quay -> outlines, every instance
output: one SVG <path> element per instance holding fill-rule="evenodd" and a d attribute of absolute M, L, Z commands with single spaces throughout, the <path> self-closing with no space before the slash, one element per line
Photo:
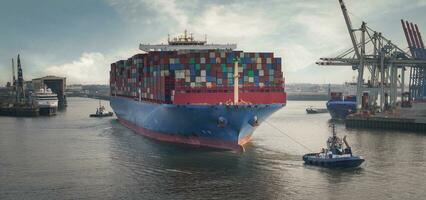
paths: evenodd
<path fill-rule="evenodd" d="M 414 119 L 405 118 L 391 117 L 383 117 L 377 116 L 367 117 L 354 115 L 352 116 L 348 116 L 344 123 L 347 128 L 361 128 L 378 129 L 397 130 L 401 130 L 417 132 L 421 132 L 426 133 L 426 122 L 419 122 Z"/>
<path fill-rule="evenodd" d="M 416 102 L 411 105 L 411 107 L 400 107 L 389 112 L 384 112 L 375 114 L 363 113 L 358 113 L 350 115 L 346 118 L 345 124 L 347 128 L 366 128 L 383 129 L 402 130 L 426 133 L 426 102 Z"/>
<path fill-rule="evenodd" d="M 35 117 L 39 116 L 39 109 L 40 108 L 29 105 L 22 104 L 24 105 L 10 104 L 6 104 L 4 105 L 0 105 L 0 116 L 7 116 L 26 117 Z"/>

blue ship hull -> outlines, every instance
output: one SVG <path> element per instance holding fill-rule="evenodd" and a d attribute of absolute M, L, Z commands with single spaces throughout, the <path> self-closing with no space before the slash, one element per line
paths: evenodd
<path fill-rule="evenodd" d="M 333 119 L 342 120 L 346 119 L 346 118 L 348 115 L 356 112 L 356 101 L 343 101 L 329 100 L 326 105 L 329 112 L 332 118 Z"/>
<path fill-rule="evenodd" d="M 259 124 L 276 111 L 286 105 L 282 104 L 276 104 L 240 105 L 236 106 L 228 105 L 185 105 L 163 104 L 154 103 L 143 101 L 137 101 L 128 98 L 112 96 L 110 102 L 111 106 L 119 120 L 122 124 L 136 132 L 145 136 L 162 141 L 217 148 L 239 151 L 244 151 L 243 145 L 249 141 L 254 131 Z"/>

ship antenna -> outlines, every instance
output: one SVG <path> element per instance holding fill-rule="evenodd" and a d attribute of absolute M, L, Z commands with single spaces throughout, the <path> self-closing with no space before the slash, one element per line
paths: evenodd
<path fill-rule="evenodd" d="M 170 43 L 170 34 L 168 34 L 168 43 Z"/>
<path fill-rule="evenodd" d="M 333 137 L 335 134 L 336 136 L 335 124 L 333 123 L 331 124 L 332 130 Z"/>
<path fill-rule="evenodd" d="M 205 34 L 205 43 L 207 43 L 207 34 Z"/>
<path fill-rule="evenodd" d="M 184 40 L 187 41 L 187 30 L 185 28 L 184 33 Z"/>

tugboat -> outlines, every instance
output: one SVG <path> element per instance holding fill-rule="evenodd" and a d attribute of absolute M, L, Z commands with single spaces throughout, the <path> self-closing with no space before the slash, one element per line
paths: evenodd
<path fill-rule="evenodd" d="M 338 137 L 335 130 L 335 124 L 331 124 L 332 128 L 333 136 L 329 137 L 327 141 L 327 149 L 322 148 L 322 152 L 318 153 L 313 153 L 305 154 L 303 157 L 305 164 L 319 166 L 329 168 L 354 168 L 360 166 L 365 160 L 360 156 L 353 155 L 351 148 L 346 140 L 346 136 L 344 136 L 343 141 Z M 343 142 L 345 143 L 346 148 L 343 149 Z"/>
<path fill-rule="evenodd" d="M 109 117 L 113 116 L 113 112 L 106 111 L 104 106 L 101 105 L 101 100 L 99 100 L 99 107 L 97 109 L 95 114 L 90 114 L 90 117 Z"/>

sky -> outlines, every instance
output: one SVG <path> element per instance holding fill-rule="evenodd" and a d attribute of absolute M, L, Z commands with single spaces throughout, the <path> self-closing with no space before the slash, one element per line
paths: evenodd
<path fill-rule="evenodd" d="M 178 35 L 186 29 L 194 34 L 195 38 L 203 39 L 206 33 L 209 43 L 237 43 L 238 50 L 249 51 L 274 52 L 276 56 L 283 58 L 283 69 L 286 83 L 340 83 L 353 80 L 356 74 L 350 67 L 327 67 L 314 65 L 320 57 L 332 57 L 351 46 L 350 40 L 344 19 L 337 0 L 209 0 L 32 0 L 0 0 L 0 86 L 11 80 L 11 59 L 20 54 L 25 80 L 47 75 L 67 76 L 67 84 L 108 84 L 110 63 L 130 57 L 141 52 L 138 48 L 139 43 L 163 43 L 167 41 L 167 34 Z M 368 26 L 381 33 L 405 50 L 407 46 L 399 19 L 404 19 L 418 24 L 421 32 L 426 32 L 426 0 L 345 0 L 354 27 L 359 27 L 362 21 L 366 21 Z"/>

